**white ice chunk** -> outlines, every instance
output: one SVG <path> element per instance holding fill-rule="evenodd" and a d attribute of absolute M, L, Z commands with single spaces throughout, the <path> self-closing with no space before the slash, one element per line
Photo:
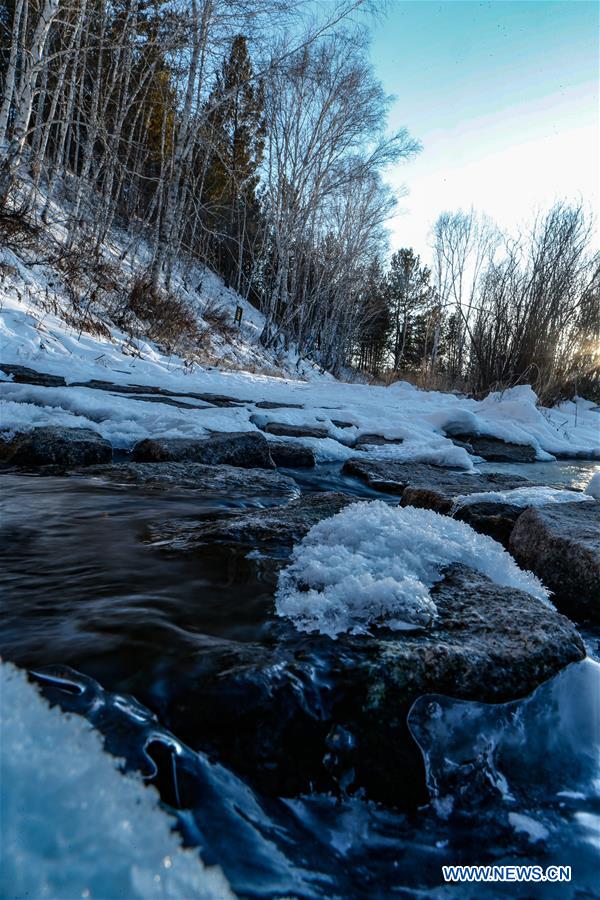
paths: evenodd
<path fill-rule="evenodd" d="M 441 568 L 452 563 L 462 563 L 483 573 L 499 584 L 521 589 L 545 601 L 549 594 L 535 576 L 520 569 L 510 555 L 496 542 L 460 522 L 426 509 L 392 507 L 382 501 L 354 503 L 334 516 L 318 523 L 294 549 L 291 565 L 280 573 L 276 599 L 276 613 L 292 620 L 298 629 L 309 632 L 317 631 L 334 638 L 345 631 L 355 634 L 368 633 L 371 626 L 382 625 L 395 629 L 429 624 L 435 615 L 436 607 L 429 590 L 440 578 Z"/>
<path fill-rule="evenodd" d="M 585 494 L 600 501 L 600 471 L 597 471 L 592 477 L 585 489 Z"/>
<path fill-rule="evenodd" d="M 504 491 L 493 491 L 472 493 L 455 497 L 453 505 L 453 512 L 467 505 L 483 502 L 505 503 L 525 508 L 531 506 L 537 507 L 557 503 L 587 501 L 593 499 L 582 492 L 565 489 L 560 489 L 543 486 L 526 486 Z"/>

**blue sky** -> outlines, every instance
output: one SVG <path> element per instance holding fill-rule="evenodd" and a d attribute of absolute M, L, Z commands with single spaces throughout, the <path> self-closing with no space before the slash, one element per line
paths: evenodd
<path fill-rule="evenodd" d="M 428 232 L 440 211 L 474 206 L 511 230 L 530 220 L 536 211 L 548 207 L 556 198 L 583 199 L 594 211 L 598 206 L 598 153 L 599 5 L 593 0 L 494 0 L 483 2 L 456 0 L 390 0 L 387 17 L 371 23 L 373 65 L 387 92 L 396 96 L 389 115 L 391 127 L 405 126 L 424 146 L 418 159 L 394 169 L 387 178 L 396 188 L 405 183 L 410 193 L 399 201 L 401 213 L 391 223 L 392 247 L 412 246 L 429 261 Z"/>

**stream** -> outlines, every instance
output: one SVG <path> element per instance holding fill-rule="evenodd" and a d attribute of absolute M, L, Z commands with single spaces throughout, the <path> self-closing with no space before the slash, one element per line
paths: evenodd
<path fill-rule="evenodd" d="M 408 728 L 424 760 L 430 801 L 416 808 L 388 808 L 342 788 L 338 797 L 315 789 L 282 797 L 261 789 L 243 772 L 231 770 L 193 728 L 175 729 L 182 716 L 178 690 L 203 654 L 223 646 L 269 647 L 291 626 L 274 616 L 273 596 L 278 563 L 230 545 L 216 543 L 190 554 L 165 551 L 152 537 L 151 524 L 170 519 L 208 519 L 226 510 L 263 508 L 284 502 L 283 497 L 210 494 L 104 482 L 99 478 L 2 473 L 0 580 L 3 603 L 0 649 L 3 658 L 32 671 L 50 702 L 88 717 L 103 733 L 107 748 L 157 786 L 187 845 L 199 847 L 205 863 L 219 863 L 236 893 L 243 897 L 364 898 L 459 896 L 599 897 L 600 845 L 600 632 L 584 632 L 588 659 L 572 665 L 524 699 L 491 706 L 431 695 L 418 698 L 409 713 Z M 513 864 L 572 866 L 571 883 L 443 885 L 442 864 Z M 581 488 L 600 467 L 597 462 L 571 461 L 522 465 L 484 464 L 481 469 L 516 473 L 550 484 Z M 301 492 L 333 490 L 396 503 L 397 498 L 375 492 L 331 463 L 312 470 L 279 470 L 295 479 Z"/>

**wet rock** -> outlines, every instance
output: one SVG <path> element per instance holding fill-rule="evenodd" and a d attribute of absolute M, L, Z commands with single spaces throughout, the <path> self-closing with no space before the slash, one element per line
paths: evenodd
<path fill-rule="evenodd" d="M 308 447 L 296 443 L 280 441 L 269 441 L 269 447 L 271 456 L 276 466 L 280 467 L 301 468 L 313 468 L 316 464 L 316 460 L 313 451 Z"/>
<path fill-rule="evenodd" d="M 348 495 L 332 492 L 304 495 L 285 505 L 265 510 L 237 513 L 206 521 L 172 520 L 152 525 L 149 531 L 151 540 L 160 544 L 162 549 L 177 551 L 192 551 L 216 542 L 254 547 L 258 545 L 289 548 L 309 531 L 311 527 L 322 519 L 333 515 L 356 500 Z"/>
<path fill-rule="evenodd" d="M 600 622 L 600 501 L 585 503 L 578 502 L 549 505 L 525 510 L 517 521 L 510 540 L 510 550 L 521 566 L 535 572 L 554 593 L 553 600 L 560 609 L 573 618 Z"/>
<path fill-rule="evenodd" d="M 389 804 L 420 804 L 426 797 L 422 758 L 406 727 L 406 715 L 416 697 L 429 692 L 485 702 L 502 702 L 523 696 L 569 663 L 584 658 L 584 647 L 573 625 L 555 611 L 522 591 L 496 585 L 484 576 L 461 566 L 451 566 L 432 592 L 440 614 L 433 627 L 412 633 L 382 632 L 376 636 L 330 638 L 300 634 L 284 621 L 274 627 L 272 639 L 264 645 L 217 641 L 177 664 L 177 679 L 161 678 L 160 696 L 144 698 L 178 736 L 196 748 L 209 750 L 265 791 L 282 796 L 310 790 L 363 789 L 368 796 Z"/>
<path fill-rule="evenodd" d="M 482 458 L 487 461 L 519 463 L 536 462 L 536 452 L 533 447 L 504 441 L 490 436 L 462 434 L 448 434 L 451 440 L 458 445 L 463 447 L 473 454 Z"/>
<path fill-rule="evenodd" d="M 161 463 L 126 463 L 91 467 L 73 470 L 68 474 L 80 474 L 101 478 L 111 483 L 147 486 L 158 489 L 180 489 L 201 491 L 204 497 L 214 495 L 224 499 L 265 499 L 273 501 L 296 498 L 300 490 L 293 479 L 276 472 L 259 469 L 248 469 L 226 465 L 208 465 L 192 462 L 165 462 Z"/>
<path fill-rule="evenodd" d="M 83 466 L 109 462 L 112 458 L 112 445 L 105 439 L 92 429 L 50 426 L 36 428 L 28 432 L 18 433 L 12 440 L 0 442 L 0 462 L 20 466 L 38 466 L 47 465 L 70 466 Z"/>
<path fill-rule="evenodd" d="M 478 492 L 507 490 L 532 483 L 519 476 L 496 473 L 487 473 L 467 474 L 462 471 L 419 463 L 406 463 L 390 460 L 374 460 L 358 458 L 351 458 L 344 463 L 343 472 L 361 479 L 374 489 L 401 496 L 403 505 L 411 505 L 433 509 L 446 515 L 451 511 L 455 497 L 459 495 Z"/>
<path fill-rule="evenodd" d="M 137 462 L 171 462 L 192 461 L 210 465 L 219 465 L 223 464 L 248 468 L 274 468 L 275 465 L 270 455 L 268 442 L 264 436 L 256 432 L 233 432 L 235 433 L 212 434 L 204 438 L 145 439 L 135 444 L 132 451 L 132 458 Z"/>
<path fill-rule="evenodd" d="M 508 549 L 511 534 L 517 520 L 523 512 L 523 508 L 509 503 L 483 502 L 462 505 L 454 514 L 454 518 L 464 522 L 480 533 L 488 535 Z"/>

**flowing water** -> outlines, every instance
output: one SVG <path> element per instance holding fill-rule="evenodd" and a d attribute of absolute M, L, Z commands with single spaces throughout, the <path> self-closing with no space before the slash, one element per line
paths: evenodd
<path fill-rule="evenodd" d="M 419 698 L 409 714 L 409 729 L 424 758 L 430 801 L 418 809 L 392 809 L 369 801 L 360 794 L 333 796 L 313 790 L 291 796 L 267 796 L 239 772 L 225 767 L 214 752 L 206 756 L 200 737 L 192 750 L 172 727 L 177 682 L 185 677 L 190 663 L 216 646 L 269 647 L 285 627 L 273 612 L 276 566 L 245 550 L 216 544 L 193 554 L 167 553 L 149 539 L 149 525 L 172 518 L 196 520 L 239 508 L 268 506 L 282 501 L 279 497 L 209 496 L 189 491 L 109 484 L 92 477 L 46 477 L 6 473 L 1 475 L 3 510 L 1 519 L 0 576 L 4 612 L 0 647 L 3 657 L 33 671 L 50 701 L 86 716 L 104 733 L 108 748 L 158 786 L 164 802 L 175 811 L 186 843 L 199 847 L 206 863 L 219 862 L 238 895 L 250 897 L 427 897 L 459 892 L 459 896 L 594 897 L 598 894 L 600 797 L 600 666 L 597 661 L 598 634 L 585 634 L 590 658 L 571 666 L 522 701 L 492 706 L 430 696 Z M 443 888 L 441 865 L 466 863 L 571 865 L 573 880 L 568 884 L 477 884 Z M 485 467 L 522 473 L 535 480 L 581 487 L 599 465 L 571 462 L 512 467 L 490 464 Z M 303 491 L 335 489 L 369 497 L 377 495 L 332 465 L 293 474 Z"/>

